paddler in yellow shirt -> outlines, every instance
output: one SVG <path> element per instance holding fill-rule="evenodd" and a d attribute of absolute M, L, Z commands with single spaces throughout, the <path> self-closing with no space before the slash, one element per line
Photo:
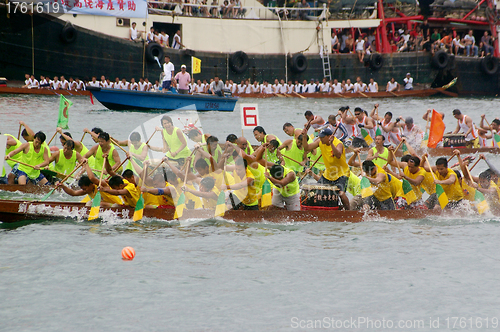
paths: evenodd
<path fill-rule="evenodd" d="M 302 141 L 302 145 L 305 151 L 311 151 L 318 147 L 320 148 L 325 166 L 325 170 L 317 183 L 332 186 L 337 186 L 339 189 L 339 195 L 344 209 L 349 210 L 350 208 L 349 200 L 345 192 L 347 187 L 348 179 L 350 171 L 349 167 L 346 161 L 345 151 L 343 143 L 334 136 L 330 128 L 324 128 L 319 132 L 318 137 L 313 143 L 308 143 L 306 138 L 307 136 L 308 126 L 302 132 L 303 137 Z"/>
<path fill-rule="evenodd" d="M 232 174 L 235 182 L 235 185 L 224 184 L 222 189 L 227 190 L 235 190 L 230 195 L 232 201 L 235 201 L 233 209 L 238 210 L 259 210 L 258 199 L 258 191 L 255 184 L 255 178 L 251 171 L 247 168 L 247 160 L 243 158 L 237 158 L 235 161 L 234 170 Z M 237 201 L 233 198 L 236 197 Z"/>
<path fill-rule="evenodd" d="M 208 209 L 215 210 L 215 209 L 220 191 L 215 187 L 215 181 L 213 177 L 207 176 L 200 181 L 199 190 L 195 190 L 188 187 L 182 187 L 181 189 L 186 192 L 201 198 L 203 203 L 203 208 Z"/>
<path fill-rule="evenodd" d="M 99 179 L 94 175 L 87 162 L 86 161 L 84 167 L 88 175 L 82 175 L 78 182 L 80 189 L 77 190 L 67 187 L 64 183 L 60 185 L 67 194 L 71 196 L 81 196 L 88 195 L 88 199 L 83 199 L 87 206 L 91 206 L 93 198 L 94 198 L 98 191 Z M 109 207 L 112 205 L 122 205 L 123 203 L 120 197 L 101 191 L 101 207 Z M 101 187 L 105 187 L 109 185 L 107 185 L 106 181 L 102 181 Z"/>
<path fill-rule="evenodd" d="M 395 210 L 395 205 L 393 199 L 393 195 L 391 191 L 390 175 L 385 172 L 382 168 L 374 164 L 373 161 L 365 160 L 362 164 L 362 170 L 366 173 L 366 177 L 371 183 L 374 190 L 373 195 L 369 196 L 364 199 L 364 207 L 366 208 L 382 210 Z"/>
<path fill-rule="evenodd" d="M 446 158 L 442 157 L 437 159 L 435 165 L 437 166 L 432 166 L 432 170 L 430 170 L 426 164 L 424 167 L 426 171 L 432 171 L 434 174 L 436 179 L 434 181 L 435 184 L 440 184 L 448 198 L 449 203 L 445 208 L 451 209 L 459 206 L 461 202 L 464 198 L 464 194 L 461 187 L 459 180 L 454 170 L 448 168 L 448 163 Z"/>

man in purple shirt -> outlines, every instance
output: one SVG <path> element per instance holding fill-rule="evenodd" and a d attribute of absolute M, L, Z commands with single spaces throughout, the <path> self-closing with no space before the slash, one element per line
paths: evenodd
<path fill-rule="evenodd" d="M 493 51 L 494 49 L 490 42 L 491 38 L 488 33 L 488 31 L 484 31 L 484 35 L 482 36 L 481 41 L 482 42 L 485 49 L 485 55 L 489 54 L 493 54 Z"/>
<path fill-rule="evenodd" d="M 190 73 L 186 72 L 186 67 L 185 65 L 181 65 L 181 72 L 179 72 L 175 75 L 175 79 L 177 83 L 178 84 L 177 89 L 180 94 L 189 94 L 189 90 L 188 85 L 191 81 Z"/>

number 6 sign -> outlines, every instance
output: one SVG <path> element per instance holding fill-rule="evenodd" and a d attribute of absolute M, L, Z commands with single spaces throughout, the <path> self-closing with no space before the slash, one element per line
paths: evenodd
<path fill-rule="evenodd" d="M 240 105 L 241 115 L 241 125 L 242 129 L 253 129 L 254 127 L 259 125 L 259 121 L 258 106 L 257 104 L 242 104 Z"/>

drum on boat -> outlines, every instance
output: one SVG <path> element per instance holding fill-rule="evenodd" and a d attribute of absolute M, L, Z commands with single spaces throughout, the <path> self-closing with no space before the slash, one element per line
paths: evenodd
<path fill-rule="evenodd" d="M 301 210 L 339 210 L 339 199 L 338 194 L 339 190 L 337 186 L 317 185 L 301 185 Z"/>
<path fill-rule="evenodd" d="M 460 147 L 466 147 L 465 134 L 446 134 L 444 135 L 443 136 L 443 147 L 453 148 Z"/>

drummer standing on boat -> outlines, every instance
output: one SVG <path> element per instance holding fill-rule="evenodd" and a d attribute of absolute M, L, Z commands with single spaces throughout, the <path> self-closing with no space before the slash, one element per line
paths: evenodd
<path fill-rule="evenodd" d="M 350 171 L 346 159 L 344 146 L 341 141 L 337 139 L 329 128 L 322 129 L 319 133 L 318 138 L 312 143 L 308 145 L 307 138 L 307 126 L 302 133 L 302 145 L 305 151 L 311 151 L 319 146 L 325 166 L 325 170 L 318 183 L 326 185 L 335 186 L 339 188 L 339 196 L 345 209 L 349 211 L 350 207 L 349 200 L 345 192 L 347 186 L 349 174 Z"/>

